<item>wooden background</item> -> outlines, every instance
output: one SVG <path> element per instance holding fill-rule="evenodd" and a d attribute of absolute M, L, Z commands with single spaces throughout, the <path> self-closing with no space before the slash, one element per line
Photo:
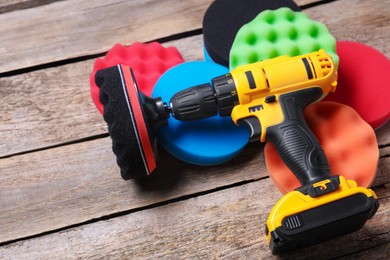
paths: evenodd
<path fill-rule="evenodd" d="M 187 165 L 163 153 L 166 162 L 159 174 L 142 181 L 122 181 L 111 148 L 111 141 L 104 121 L 93 105 L 89 92 L 89 76 L 95 58 L 103 56 L 115 43 L 130 44 L 135 41 L 160 41 L 166 46 L 176 46 L 186 60 L 202 60 L 202 39 L 201 24 L 203 15 L 212 0 L 146 0 L 125 1 L 121 0 L 2 0 L 0 7 L 0 259 L 50 259 L 65 258 L 160 259 L 196 258 L 259 259 L 275 258 L 269 252 L 263 232 L 265 221 L 272 206 L 281 196 L 268 177 L 264 164 L 263 145 L 258 143 L 250 144 L 241 155 L 225 165 L 214 167 L 202 167 Z M 357 232 L 292 254 L 288 257 L 298 259 L 305 258 L 390 259 L 390 122 L 376 131 L 380 153 L 378 172 L 373 187 L 379 196 L 381 207 L 373 219 Z M 352 40 L 369 44 L 390 57 L 390 0 L 342 0 L 334 1 L 296 0 L 311 18 L 325 23 L 338 40 Z"/>

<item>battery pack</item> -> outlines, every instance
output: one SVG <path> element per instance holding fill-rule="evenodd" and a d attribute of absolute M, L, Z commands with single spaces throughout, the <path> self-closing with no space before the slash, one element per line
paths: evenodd
<path fill-rule="evenodd" d="M 292 191 L 281 198 L 272 210 L 268 218 L 265 232 L 269 243 L 269 246 L 273 254 L 279 255 L 302 248 L 343 235 L 353 232 L 361 228 L 375 213 L 379 207 L 379 203 L 375 194 L 372 190 L 356 186 L 356 182 L 348 180 L 339 175 L 340 186 L 333 192 L 317 197 L 312 197 L 299 191 Z"/>

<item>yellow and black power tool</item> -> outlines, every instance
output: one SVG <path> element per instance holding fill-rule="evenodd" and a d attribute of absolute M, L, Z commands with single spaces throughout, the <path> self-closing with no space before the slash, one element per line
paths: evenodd
<path fill-rule="evenodd" d="M 322 50 L 308 54 L 294 57 L 283 56 L 238 67 L 228 74 L 215 78 L 209 83 L 192 87 L 176 93 L 167 104 L 160 98 L 150 98 L 139 92 L 130 67 L 120 65 L 97 72 L 95 80 L 100 88 L 101 101 L 105 108 L 105 119 L 109 125 L 109 133 L 113 140 L 113 149 L 117 156 L 118 164 L 123 172 L 131 172 L 136 176 L 152 172 L 156 167 L 155 156 L 152 144 L 153 131 L 167 124 L 171 113 L 177 120 L 190 121 L 217 115 L 224 116 L 231 116 L 234 123 L 248 126 L 251 141 L 272 142 L 281 158 L 301 183 L 301 187 L 283 196 L 271 211 L 266 226 L 266 236 L 273 254 L 280 254 L 357 230 L 375 213 L 379 205 L 376 195 L 372 190 L 358 187 L 354 181 L 331 175 L 327 159 L 318 141 L 305 122 L 303 111 L 306 106 L 321 99 L 324 95 L 335 90 L 337 83 L 337 72 L 331 57 Z M 117 111 L 124 112 L 116 118 Z M 126 125 L 124 119 L 131 118 Z M 123 145 L 123 140 L 129 140 L 127 144 Z"/>
<path fill-rule="evenodd" d="M 294 57 L 282 56 L 272 59 L 238 67 L 227 74 L 213 79 L 211 83 L 193 87 L 177 93 L 166 107 L 177 120 L 195 120 L 215 115 L 226 116 L 230 115 L 235 123 L 246 125 L 250 131 L 251 141 L 272 142 L 284 162 L 299 180 L 302 186 L 282 197 L 273 208 L 267 220 L 265 233 L 273 254 L 280 254 L 352 232 L 363 226 L 366 221 L 374 215 L 379 205 L 376 195 L 372 190 L 356 186 L 356 181 L 348 180 L 341 176 L 331 176 L 327 158 L 318 141 L 305 122 L 302 110 L 308 105 L 319 100 L 328 93 L 335 91 L 337 83 L 337 71 L 331 57 L 322 50 L 308 54 Z"/>

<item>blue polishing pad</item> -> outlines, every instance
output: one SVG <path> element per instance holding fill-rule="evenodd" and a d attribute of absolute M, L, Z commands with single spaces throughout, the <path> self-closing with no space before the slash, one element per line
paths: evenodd
<path fill-rule="evenodd" d="M 230 116 L 225 117 L 216 116 L 205 119 L 188 122 L 183 122 L 171 117 L 168 120 L 168 126 L 161 127 L 156 138 L 164 148 L 173 155 L 186 162 L 199 165 L 214 165 L 224 163 L 239 153 L 249 141 L 249 134 L 247 129 L 243 126 L 236 126 L 233 122 Z M 182 90 L 193 86 L 210 82 L 212 78 L 228 73 L 228 69 L 215 63 L 195 61 L 180 64 L 166 71 L 158 80 L 154 88 L 152 97 L 162 97 L 163 102 L 168 102 L 174 94 Z"/>

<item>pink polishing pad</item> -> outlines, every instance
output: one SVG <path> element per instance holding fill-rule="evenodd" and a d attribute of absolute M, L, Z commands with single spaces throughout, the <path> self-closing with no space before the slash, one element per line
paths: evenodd
<path fill-rule="evenodd" d="M 338 70 L 339 76 L 337 89 L 334 93 L 330 93 L 324 100 L 329 101 L 334 101 L 348 105 L 355 109 L 363 119 L 371 125 L 374 129 L 384 124 L 390 118 L 390 60 L 383 54 L 371 47 L 357 42 L 339 41 L 336 46 L 340 61 Z"/>
<path fill-rule="evenodd" d="M 374 179 L 376 173 L 379 156 L 379 151 L 374 130 L 350 107 L 345 105 L 333 102 L 320 102 L 309 105 L 304 112 L 305 118 L 309 126 L 314 133 L 325 152 L 328 159 L 332 175 L 341 175 L 348 179 L 355 180 L 360 187 L 369 187 Z M 269 175 L 277 188 L 284 194 L 300 186 L 298 180 L 282 161 L 271 143 L 267 143 L 265 147 L 265 160 Z"/>
<path fill-rule="evenodd" d="M 159 77 L 168 69 L 185 61 L 184 60 L 178 50 L 174 47 L 165 48 L 159 42 L 145 43 L 136 42 L 126 48 L 120 44 L 116 44 L 107 54 L 103 59 L 96 59 L 95 61 L 93 70 L 90 76 L 91 94 L 93 100 L 99 112 L 103 114 L 103 107 L 99 99 L 99 89 L 96 85 L 94 80 L 96 71 L 102 69 L 120 64 L 129 66 L 132 68 L 139 89 L 146 95 L 151 96 L 155 84 Z"/>

